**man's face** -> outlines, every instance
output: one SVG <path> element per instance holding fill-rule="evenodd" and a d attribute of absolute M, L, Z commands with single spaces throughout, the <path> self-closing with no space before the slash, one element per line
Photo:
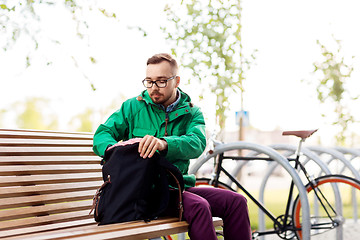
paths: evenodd
<path fill-rule="evenodd" d="M 179 77 L 174 78 L 174 79 L 167 81 L 167 84 L 165 88 L 158 88 L 155 83 L 151 88 L 146 88 L 149 94 L 154 103 L 163 105 L 166 107 L 173 103 L 176 99 L 176 89 L 179 85 L 180 79 Z M 146 74 L 146 80 L 156 81 L 157 80 L 166 80 L 174 76 L 171 66 L 168 62 L 164 61 L 158 64 L 151 64 L 147 65 Z"/>

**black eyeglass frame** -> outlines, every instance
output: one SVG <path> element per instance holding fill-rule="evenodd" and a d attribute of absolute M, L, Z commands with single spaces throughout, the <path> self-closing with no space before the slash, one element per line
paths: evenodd
<path fill-rule="evenodd" d="M 176 75 L 169 78 L 170 79 L 162 80 L 157 80 L 153 81 L 145 79 L 142 80 L 142 82 L 144 86 L 144 87 L 148 88 L 152 88 L 155 82 L 155 85 L 159 88 L 165 88 L 167 85 L 168 81 L 169 81 L 177 77 Z M 158 83 L 160 82 L 164 82 L 165 85 L 163 86 L 159 86 Z M 151 86 L 149 87 L 147 86 L 145 82 L 151 83 Z"/>

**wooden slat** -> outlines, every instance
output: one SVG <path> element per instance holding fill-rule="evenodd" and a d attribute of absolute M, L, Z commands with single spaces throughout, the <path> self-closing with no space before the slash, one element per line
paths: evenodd
<path fill-rule="evenodd" d="M 0 156 L 50 156 L 54 155 L 59 156 L 69 155 L 67 156 L 81 155 L 85 156 L 87 155 L 92 156 L 90 155 L 95 155 L 93 152 L 91 147 L 36 147 L 0 147 Z"/>
<path fill-rule="evenodd" d="M 0 176 L 0 187 L 9 186 L 21 186 L 41 184 L 60 183 L 78 182 L 93 181 L 97 181 L 102 180 L 102 175 L 100 171 L 98 172 L 89 173 L 73 174 L 57 174 L 43 175 L 21 176 Z"/>
<path fill-rule="evenodd" d="M 44 165 L 65 164 L 95 164 L 100 165 L 101 158 L 95 155 L 89 156 L 84 156 L 78 155 L 80 156 L 0 156 L 0 166 L 3 165 Z"/>
<path fill-rule="evenodd" d="M 89 226 L 94 226 L 98 224 L 91 218 L 92 219 L 77 220 L 73 221 L 50 224 L 42 225 L 38 226 L 26 227 L 18 229 L 6 230 L 0 230 L 0 238 L 2 239 L 6 237 L 13 237 L 20 238 L 21 235 L 32 233 L 39 233 L 46 232 L 54 230 L 57 230 L 68 231 L 69 228 L 81 227 L 81 228 Z"/>
<path fill-rule="evenodd" d="M 50 184 L 39 185 L 29 186 L 22 186 L 4 187 L 0 188 L 0 199 L 10 198 L 24 196 L 39 195 L 70 192 L 82 190 L 91 190 L 98 189 L 102 185 L 103 181 L 86 181 L 88 182 L 72 183 Z"/>
<path fill-rule="evenodd" d="M 65 131 L 49 130 L 45 130 L 27 129 L 22 129 L 10 128 L 12 129 L 4 128 L 0 128 L 0 131 L 15 132 L 27 132 L 44 133 L 48 133 L 59 134 L 57 133 L 64 134 L 62 133 L 70 134 L 87 135 L 93 136 L 92 135 L 94 134 L 90 132 L 75 132 Z"/>
<path fill-rule="evenodd" d="M 21 175 L 27 175 L 48 174 L 53 174 L 76 173 L 99 172 L 102 166 L 93 164 L 94 165 L 87 165 L 83 164 L 84 165 L 33 165 L 25 166 L 21 165 L 17 166 L 2 166 L 0 169 L 0 176 Z"/>
<path fill-rule="evenodd" d="M 127 229 L 120 231 L 109 231 L 102 233 L 88 234 L 80 236 L 73 236 L 66 239 L 69 239 L 85 240 L 90 238 L 95 239 L 117 239 L 140 240 L 146 238 L 151 238 L 173 234 L 177 233 L 186 232 L 188 229 L 188 224 L 185 222 L 176 222 L 172 223 L 160 224 L 153 226 L 145 226 L 140 228 L 132 229 Z M 65 239 L 63 238 L 57 238 L 60 239 Z"/>
<path fill-rule="evenodd" d="M 148 231 L 143 231 L 142 236 L 138 236 L 130 239 L 142 239 L 150 237 L 156 237 L 164 235 L 168 235 L 177 233 L 187 231 L 188 224 L 185 221 L 179 222 L 177 218 L 167 218 L 156 220 L 146 223 L 142 221 L 137 221 L 99 226 L 90 223 L 94 220 L 79 221 L 73 220 L 62 223 L 50 223 L 52 224 L 44 227 L 43 220 L 47 217 L 47 221 L 54 222 L 60 219 L 70 219 L 74 213 L 67 213 L 65 214 L 59 214 L 63 218 L 56 219 L 52 218 L 55 216 L 48 216 L 36 218 L 36 222 L 43 224 L 38 227 L 26 227 L 22 229 L 17 229 L 4 231 L 0 231 L 0 237 L 5 240 L 18 239 L 28 239 L 26 240 L 34 239 L 38 240 L 47 239 L 76 239 L 86 237 L 85 239 L 103 239 L 101 238 L 96 238 L 93 234 L 103 234 L 108 232 L 116 234 L 120 232 L 125 232 L 127 237 L 137 235 L 135 234 L 145 227 L 150 226 L 154 226 L 150 232 L 146 229 Z M 222 220 L 215 217 L 213 223 L 215 227 L 222 226 Z M 78 212 L 78 216 L 85 216 L 84 213 Z M 164 229 L 163 224 L 170 224 Z M 77 222 L 81 224 L 87 224 L 84 226 L 79 226 Z M 18 236 L 11 237 L 14 232 Z M 64 229 L 56 229 L 57 225 L 60 228 L 66 228 Z M 46 230 L 51 230 L 53 231 L 42 232 Z M 27 225 L 23 220 L 22 224 Z M 69 227 L 71 223 L 74 227 Z M 92 217 L 87 215 L 87 218 Z M 30 232 L 32 234 L 25 234 Z M 35 230 L 33 234 L 32 230 Z M 120 239 L 126 239 L 125 237 Z"/>
<path fill-rule="evenodd" d="M 10 202 L 9 199 L 5 198 L 0 199 L 0 209 L 15 208 L 48 204 L 78 201 L 83 200 L 92 199 L 96 191 L 95 189 L 93 190 L 77 191 L 71 192 L 67 192 L 50 194 L 46 194 L 31 196 L 20 197 L 12 198 Z M 5 209 L 3 212 L 0 212 L 0 218 L 4 216 Z M 12 210 L 8 210 L 9 212 Z"/>
<path fill-rule="evenodd" d="M 62 132 L 42 131 L 26 131 L 18 130 L 20 131 L 12 130 L 6 130 L 0 129 L 0 138 L 13 138 L 34 139 L 80 139 L 78 140 L 85 139 L 92 139 L 93 135 L 89 133 L 70 133 Z"/>
<path fill-rule="evenodd" d="M 72 235 L 65 238 L 64 237 L 60 238 L 52 238 L 57 240 L 64 239 L 75 239 L 80 240 L 85 239 L 83 240 L 90 239 L 130 239 L 134 240 L 147 238 L 151 238 L 168 235 L 176 233 L 185 232 L 188 230 L 188 224 L 183 221 L 181 222 L 164 223 L 162 224 L 148 225 L 136 228 L 123 229 L 119 230 L 115 228 L 106 231 L 100 232 L 96 232 L 80 234 L 76 232 L 72 232 Z"/>
<path fill-rule="evenodd" d="M 166 218 L 164 219 L 154 220 L 146 223 L 143 221 L 134 221 L 130 222 L 113 224 L 101 226 L 92 225 L 81 227 L 76 227 L 63 230 L 55 230 L 48 233 L 30 234 L 26 235 L 26 239 L 35 239 L 39 240 L 50 239 L 61 239 L 66 238 L 64 239 L 70 238 L 75 236 L 80 237 L 78 236 L 90 235 L 96 233 L 100 233 L 118 231 L 131 230 L 135 231 L 143 227 L 152 226 L 157 226 L 163 224 L 175 223 L 179 220 L 175 218 Z M 184 225 L 188 225 L 185 221 L 180 223 Z M 98 239 L 96 238 L 91 238 L 91 237 L 87 239 Z M 15 238 L 6 238 L 8 240 Z"/>
<path fill-rule="evenodd" d="M 102 228 L 103 226 L 98 227 L 97 229 L 94 227 L 84 231 L 79 230 L 71 231 L 71 235 L 53 238 L 56 236 L 51 235 L 51 239 L 58 239 L 56 240 L 65 239 L 81 240 L 92 239 L 130 239 L 132 240 L 148 238 L 152 238 L 174 234 L 188 231 L 188 223 L 184 221 L 179 222 L 177 219 L 171 219 L 171 222 L 159 222 L 153 221 L 149 223 L 146 223 L 142 226 L 131 226 L 124 228 L 118 225 L 110 226 L 107 228 Z M 218 219 L 214 219 L 213 223 L 215 227 L 223 225 L 222 220 L 217 218 Z"/>
<path fill-rule="evenodd" d="M 72 140 L 64 139 L 66 140 L 58 139 L 31 139 L 31 141 L 28 140 L 30 139 L 10 138 L 0 138 L 0 146 L 20 146 L 24 147 L 29 146 L 52 146 L 56 147 L 63 146 L 83 146 L 92 147 L 93 142 L 91 139 L 87 140 Z"/>
<path fill-rule="evenodd" d="M 0 222 L 0 230 L 7 230 L 26 227 L 37 226 L 56 223 L 66 222 L 85 219 L 93 219 L 93 215 L 89 215 L 89 210 L 81 210 L 83 211 L 78 211 L 63 213 L 37 217 L 20 219 Z"/>
<path fill-rule="evenodd" d="M 25 218 L 30 217 L 35 217 L 44 215 L 48 215 L 67 212 L 70 212 L 89 209 L 89 213 L 92 205 L 92 200 L 76 201 L 74 200 L 78 200 L 89 199 L 96 192 L 87 190 L 88 194 L 82 193 L 77 196 L 75 195 L 67 196 L 69 201 L 70 202 L 63 202 L 55 204 L 50 204 L 30 207 L 26 207 L 13 209 L 8 209 L 0 211 L 0 219 L 3 221 L 8 220 Z M 21 207 L 24 204 L 22 204 L 25 200 L 21 199 L 22 201 L 21 203 L 18 199 L 15 204 L 6 204 L 12 207 L 18 205 Z M 28 202 L 33 202 L 36 204 L 41 204 L 41 198 L 42 196 L 38 196 L 41 197 L 37 199 L 37 201 L 33 200 Z M 54 202 L 59 202 L 59 200 L 51 199 L 47 199 L 45 202 L 49 203 Z"/>

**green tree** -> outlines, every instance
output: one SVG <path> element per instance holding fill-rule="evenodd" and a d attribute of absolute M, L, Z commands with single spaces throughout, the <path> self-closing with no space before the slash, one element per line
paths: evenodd
<path fill-rule="evenodd" d="M 19 103 L 19 102 L 15 104 L 15 108 L 20 109 L 20 113 L 17 118 L 16 122 L 19 128 L 26 129 L 51 130 L 57 130 L 58 126 L 58 121 L 55 115 L 50 113 L 46 114 L 43 112 L 49 112 L 49 104 L 48 106 L 49 101 L 45 99 L 33 97 L 26 100 L 25 103 Z"/>
<path fill-rule="evenodd" d="M 200 97 L 202 100 L 205 89 L 210 89 L 211 93 L 216 95 L 216 121 L 222 132 L 225 128 L 226 112 L 230 107 L 229 96 L 234 93 L 239 93 L 240 108 L 243 109 L 243 92 L 244 94 L 243 81 L 245 78 L 245 71 L 250 67 L 250 61 L 246 60 L 242 53 L 241 24 L 241 13 L 242 9 L 240 0 L 210 0 L 206 1 L 196 0 L 183 0 L 179 6 L 173 5 L 168 5 L 164 8 L 171 26 L 163 27 L 163 31 L 167 34 L 167 38 L 175 48 L 172 48 L 172 53 L 179 58 L 183 67 L 189 70 L 194 77 L 203 87 Z M 254 60 L 254 55 L 251 55 L 251 59 Z"/>
<path fill-rule="evenodd" d="M 93 123 L 92 118 L 93 120 L 94 111 L 93 109 L 87 108 L 85 111 L 77 115 L 71 120 L 70 125 L 72 126 L 73 130 L 80 132 L 92 132 L 93 130 Z"/>
<path fill-rule="evenodd" d="M 353 97 L 350 89 L 346 87 L 347 82 L 351 79 L 351 75 L 354 69 L 352 65 L 348 65 L 345 60 L 345 57 L 342 51 L 341 41 L 334 39 L 336 47 L 335 50 L 330 50 L 318 40 L 317 43 L 321 49 L 322 61 L 316 62 L 314 64 L 314 72 L 320 75 L 319 79 L 317 83 L 317 97 L 321 104 L 325 104 L 333 107 L 334 117 L 332 112 L 323 113 L 321 116 L 332 119 L 331 124 L 339 128 L 338 134 L 336 134 L 336 141 L 338 145 L 345 145 L 347 136 L 351 140 L 350 126 L 356 122 L 356 121 L 349 108 L 349 107 L 353 101 L 359 98 L 359 96 Z"/>
<path fill-rule="evenodd" d="M 3 121 L 6 111 L 5 109 L 0 109 L 0 127 L 3 127 Z"/>

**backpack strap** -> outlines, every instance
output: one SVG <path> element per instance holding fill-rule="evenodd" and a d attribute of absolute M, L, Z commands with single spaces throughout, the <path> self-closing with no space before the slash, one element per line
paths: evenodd
<path fill-rule="evenodd" d="M 96 192 L 93 198 L 93 203 L 91 209 L 89 213 L 90 216 L 92 212 L 95 209 L 94 217 L 97 218 L 98 216 L 98 208 L 100 195 L 103 190 L 108 183 L 111 183 L 110 176 L 109 174 L 108 176 L 108 180 L 104 182 Z"/>
<path fill-rule="evenodd" d="M 182 219 L 183 211 L 183 203 L 182 194 L 184 190 L 184 185 L 183 176 L 179 169 L 164 158 L 160 156 L 159 161 L 158 159 L 158 164 L 165 169 L 170 176 L 172 176 L 169 180 L 170 185 L 174 186 L 177 188 L 178 192 L 178 199 L 179 221 L 183 220 Z"/>
<path fill-rule="evenodd" d="M 160 156 L 158 160 L 158 164 L 169 172 L 171 172 L 174 177 L 174 182 L 171 182 L 169 183 L 175 186 L 178 186 L 179 183 L 179 185 L 182 193 L 184 190 L 184 183 L 183 176 L 179 169 L 164 158 Z M 171 180 L 173 179 L 168 179 Z M 178 185 L 177 183 L 178 180 Z"/>
<path fill-rule="evenodd" d="M 183 220 L 182 219 L 183 211 L 184 211 L 183 207 L 182 196 L 182 192 L 183 192 L 181 188 L 180 182 L 179 181 L 176 177 L 171 171 L 167 169 L 167 171 L 174 179 L 177 185 L 178 189 L 178 196 L 179 204 L 178 202 L 179 217 L 179 221 Z"/>

